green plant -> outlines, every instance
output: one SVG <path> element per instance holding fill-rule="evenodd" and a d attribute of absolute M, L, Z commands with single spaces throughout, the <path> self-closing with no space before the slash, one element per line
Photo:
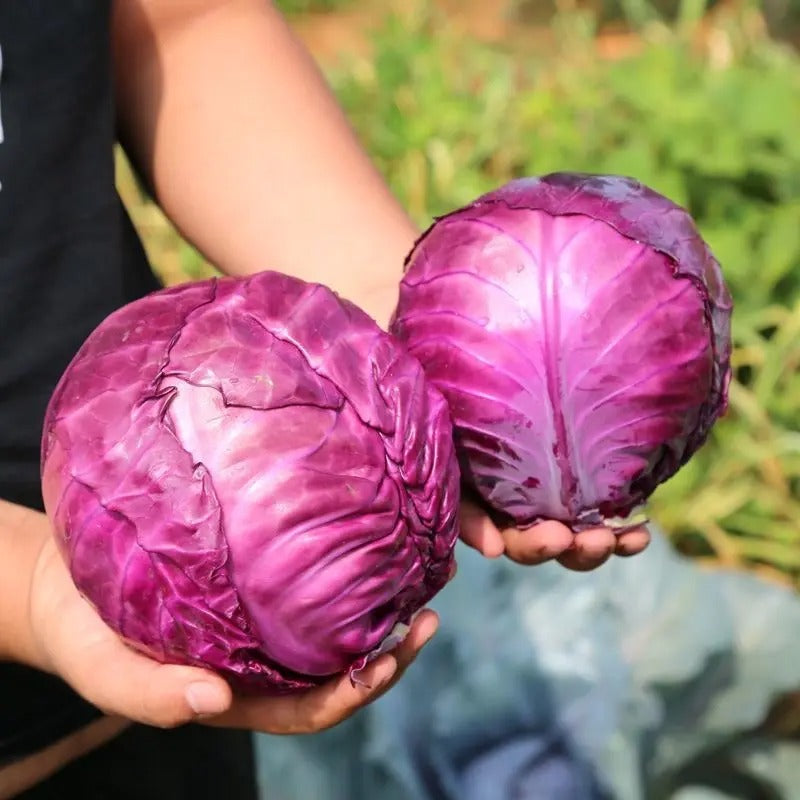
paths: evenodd
<path fill-rule="evenodd" d="M 350 4 L 351 0 L 277 0 L 276 5 L 285 13 L 289 15 L 294 15 L 313 12 L 326 12 L 335 11 L 344 7 Z"/>

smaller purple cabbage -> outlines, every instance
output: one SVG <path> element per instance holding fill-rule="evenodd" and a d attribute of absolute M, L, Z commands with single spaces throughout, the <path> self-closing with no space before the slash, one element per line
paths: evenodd
<path fill-rule="evenodd" d="M 353 675 L 376 653 L 396 642 L 408 622 L 448 581 L 458 529 L 459 476 L 446 400 L 426 381 L 421 365 L 362 311 L 324 287 L 269 271 L 244 279 L 214 279 L 159 291 L 117 310 L 93 331 L 65 372 L 52 397 L 43 434 L 42 471 L 45 506 L 76 585 L 109 626 L 134 646 L 161 661 L 194 664 L 216 670 L 238 687 L 266 693 L 306 689 L 347 670 Z"/>
<path fill-rule="evenodd" d="M 391 330 L 422 363 L 430 380 L 447 396 L 454 421 L 456 444 L 465 480 L 500 523 L 526 527 L 545 519 L 559 520 L 578 530 L 629 515 L 694 455 L 726 408 L 730 372 L 732 302 L 719 265 L 687 211 L 635 180 L 618 176 L 555 173 L 539 178 L 516 180 L 433 222 L 409 255 Z"/>

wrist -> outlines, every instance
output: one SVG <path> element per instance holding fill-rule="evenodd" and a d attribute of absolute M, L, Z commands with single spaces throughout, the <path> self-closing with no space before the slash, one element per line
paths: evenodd
<path fill-rule="evenodd" d="M 382 329 L 387 331 L 398 302 L 400 285 L 403 275 L 403 264 L 418 235 L 418 231 L 402 214 L 400 223 L 384 226 L 372 243 L 372 250 L 363 254 L 351 264 L 349 274 L 353 287 L 349 292 L 342 285 L 342 295 L 355 303 L 374 319 Z M 372 280 L 361 282 L 359 277 L 369 275 Z"/>
<path fill-rule="evenodd" d="M 0 501 L 0 660 L 15 661 L 39 669 L 48 670 L 46 659 L 37 644 L 32 625 L 31 602 L 37 569 L 50 536 L 49 526 L 45 515 L 4 501 Z"/>
<path fill-rule="evenodd" d="M 397 280 L 394 284 L 384 285 L 359 290 L 354 296 L 348 298 L 374 319 L 383 330 L 388 330 L 389 325 L 397 303 L 400 275 L 398 275 Z"/>

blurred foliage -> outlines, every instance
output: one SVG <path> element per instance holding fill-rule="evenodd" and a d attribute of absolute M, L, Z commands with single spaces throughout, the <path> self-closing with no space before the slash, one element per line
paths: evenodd
<path fill-rule="evenodd" d="M 800 65 L 796 56 L 767 39 L 761 15 L 752 7 L 729 8 L 712 19 L 702 16 L 696 3 L 684 3 L 676 27 L 648 26 L 624 50 L 633 53 L 614 60 L 597 56 L 595 15 L 578 11 L 560 14 L 554 20 L 559 52 L 546 63 L 447 35 L 447 29 L 428 9 L 389 20 L 377 40 L 373 59 L 352 62 L 334 74 L 335 85 L 358 130 L 398 194 L 420 224 L 513 177 L 563 169 L 630 174 L 689 208 L 722 264 L 736 302 L 734 329 L 736 377 L 731 387 L 729 415 L 716 428 L 708 445 L 654 497 L 649 510 L 686 552 L 733 564 L 764 564 L 797 581 L 800 576 L 800 299 Z"/>
<path fill-rule="evenodd" d="M 796 53 L 770 39 L 760 7 L 748 2 L 718 3 L 710 13 L 702 0 L 675 2 L 671 18 L 643 0 L 628 0 L 621 7 L 640 23 L 638 31 L 599 36 L 597 10 L 560 0 L 550 24 L 552 48 L 540 50 L 518 25 L 500 45 L 465 36 L 431 3 L 409 1 L 387 16 L 372 42 L 370 55 L 345 57 L 329 68 L 330 79 L 364 142 L 399 197 L 420 225 L 513 177 L 565 170 L 631 174 L 689 209 L 722 264 L 734 296 L 735 378 L 731 386 L 729 414 L 715 429 L 706 447 L 654 496 L 649 511 L 685 553 L 735 566 L 750 565 L 800 585 L 800 189 L 800 61 Z M 170 232 L 156 210 L 131 196 L 134 220 L 144 233 L 149 252 L 169 280 L 207 275 L 210 268 Z"/>
<path fill-rule="evenodd" d="M 282 12 L 288 15 L 293 15 L 314 12 L 325 12 L 334 11 L 351 4 L 351 0 L 277 0 L 276 4 Z"/>

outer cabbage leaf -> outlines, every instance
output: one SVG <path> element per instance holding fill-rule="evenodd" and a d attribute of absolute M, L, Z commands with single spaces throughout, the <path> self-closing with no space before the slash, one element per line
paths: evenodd
<path fill-rule="evenodd" d="M 209 665 L 244 685 L 266 690 L 305 688 L 337 672 L 360 667 L 371 654 L 403 633 L 401 626 L 446 583 L 457 533 L 458 473 L 447 406 L 442 396 L 426 382 L 420 365 L 361 311 L 325 288 L 267 271 L 246 280 L 212 280 L 161 291 L 116 311 L 92 333 L 65 373 L 52 398 L 45 425 L 42 452 L 44 497 L 76 585 L 113 629 L 157 659 Z"/>
<path fill-rule="evenodd" d="M 559 519 L 578 529 L 628 514 L 686 462 L 702 443 L 726 406 L 730 367 L 730 321 L 732 304 L 718 264 L 686 211 L 639 183 L 623 177 L 558 173 L 541 178 L 516 180 L 435 221 L 408 256 L 392 330 L 422 362 L 427 373 L 450 401 L 464 476 L 500 520 L 524 527 L 543 519 Z"/>

